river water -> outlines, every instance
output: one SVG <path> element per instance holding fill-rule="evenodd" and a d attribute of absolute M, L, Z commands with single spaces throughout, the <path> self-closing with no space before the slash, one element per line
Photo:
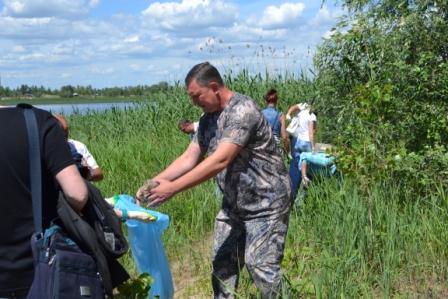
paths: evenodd
<path fill-rule="evenodd" d="M 54 104 L 36 105 L 32 105 L 38 108 L 49 111 L 53 113 L 61 113 L 65 115 L 75 114 L 85 114 L 91 112 L 101 112 L 112 109 L 112 108 L 124 110 L 125 109 L 138 107 L 139 104 L 131 102 L 116 102 L 112 103 L 91 103 L 69 104 Z"/>

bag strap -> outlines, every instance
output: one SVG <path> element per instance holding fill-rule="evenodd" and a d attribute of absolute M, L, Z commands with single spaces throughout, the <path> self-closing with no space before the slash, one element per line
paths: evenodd
<path fill-rule="evenodd" d="M 35 114 L 31 106 L 26 106 L 22 105 L 17 107 L 23 108 L 22 109 L 25 119 L 28 135 L 29 150 L 28 153 L 30 163 L 29 167 L 30 173 L 30 180 L 33 210 L 33 216 L 35 232 L 41 235 L 42 231 L 42 187 L 40 149 L 38 129 Z"/>
<path fill-rule="evenodd" d="M 280 118 L 281 112 L 277 111 L 276 111 L 277 113 L 275 121 L 273 125 L 273 129 L 275 129 L 277 124 L 278 123 Z"/>

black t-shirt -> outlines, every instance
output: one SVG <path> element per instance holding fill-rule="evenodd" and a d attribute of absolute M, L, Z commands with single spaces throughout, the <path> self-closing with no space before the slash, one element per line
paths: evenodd
<path fill-rule="evenodd" d="M 28 150 L 28 136 L 22 109 L 16 108 L 0 108 L 0 238 L 0 297 L 21 296 L 26 295 L 31 284 L 33 276 L 33 265 L 30 241 L 34 228 L 30 187 L 30 180 Z M 61 128 L 54 117 L 47 111 L 33 108 L 37 119 L 41 146 L 42 176 L 42 209 L 44 229 L 56 215 L 56 202 L 58 194 L 57 184 L 54 178 L 56 174 L 73 162 L 69 149 Z"/>

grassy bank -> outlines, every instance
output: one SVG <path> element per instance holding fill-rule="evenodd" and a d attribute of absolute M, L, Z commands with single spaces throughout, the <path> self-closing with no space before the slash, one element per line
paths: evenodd
<path fill-rule="evenodd" d="M 397 297 L 413 298 L 422 297 L 443 298 L 448 296 L 448 198 L 445 186 L 435 189 L 424 197 L 403 198 L 403 193 L 398 182 L 378 182 L 366 193 L 353 178 L 342 182 L 328 180 L 310 189 L 308 197 L 300 209 L 295 209 L 291 215 L 290 227 L 283 266 L 285 271 L 285 293 L 289 291 L 292 297 L 318 298 Z M 183 151 L 190 139 L 177 129 L 177 121 L 182 118 L 197 119 L 202 111 L 192 108 L 183 88 L 174 88 L 165 93 L 157 95 L 158 107 L 143 104 L 141 109 L 109 112 L 84 116 L 75 115 L 69 118 L 72 130 L 71 136 L 86 143 L 104 170 L 106 178 L 98 184 L 106 197 L 120 192 L 133 195 L 144 179 L 151 177 L 166 166 Z M 211 247 L 209 236 L 213 228 L 214 217 L 219 207 L 219 201 L 216 197 L 213 183 L 209 182 L 178 195 L 159 209 L 171 217 L 170 228 L 164 233 L 164 244 L 175 276 L 184 279 L 182 298 L 193 296 L 210 297 L 211 292 L 209 255 Z M 247 84 L 235 82 L 234 89 L 261 99 L 262 93 L 276 82 Z M 292 90 L 305 82 L 277 83 L 286 105 L 295 101 Z M 242 299 L 257 294 L 245 271 L 242 276 L 239 294 Z M 131 257 L 127 257 L 123 261 L 135 276 Z M 179 277 L 186 270 L 196 277 Z M 307 90 L 303 87 L 300 92 L 305 95 Z"/>

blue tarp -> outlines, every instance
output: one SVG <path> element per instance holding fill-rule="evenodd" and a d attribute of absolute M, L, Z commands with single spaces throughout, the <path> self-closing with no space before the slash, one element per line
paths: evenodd
<path fill-rule="evenodd" d="M 128 236 L 131 249 L 134 260 L 140 273 L 146 272 L 150 274 L 154 280 L 150 290 L 149 298 L 169 299 L 173 298 L 174 291 L 172 278 L 168 262 L 161 238 L 163 231 L 166 230 L 169 224 L 169 216 L 165 214 L 155 211 L 146 209 L 137 205 L 133 197 L 128 195 L 118 195 L 119 200 L 115 203 L 115 208 L 122 209 L 129 211 L 144 211 L 154 216 L 158 219 L 153 222 L 142 222 L 135 220 L 127 220 L 126 222 L 128 229 Z"/>

